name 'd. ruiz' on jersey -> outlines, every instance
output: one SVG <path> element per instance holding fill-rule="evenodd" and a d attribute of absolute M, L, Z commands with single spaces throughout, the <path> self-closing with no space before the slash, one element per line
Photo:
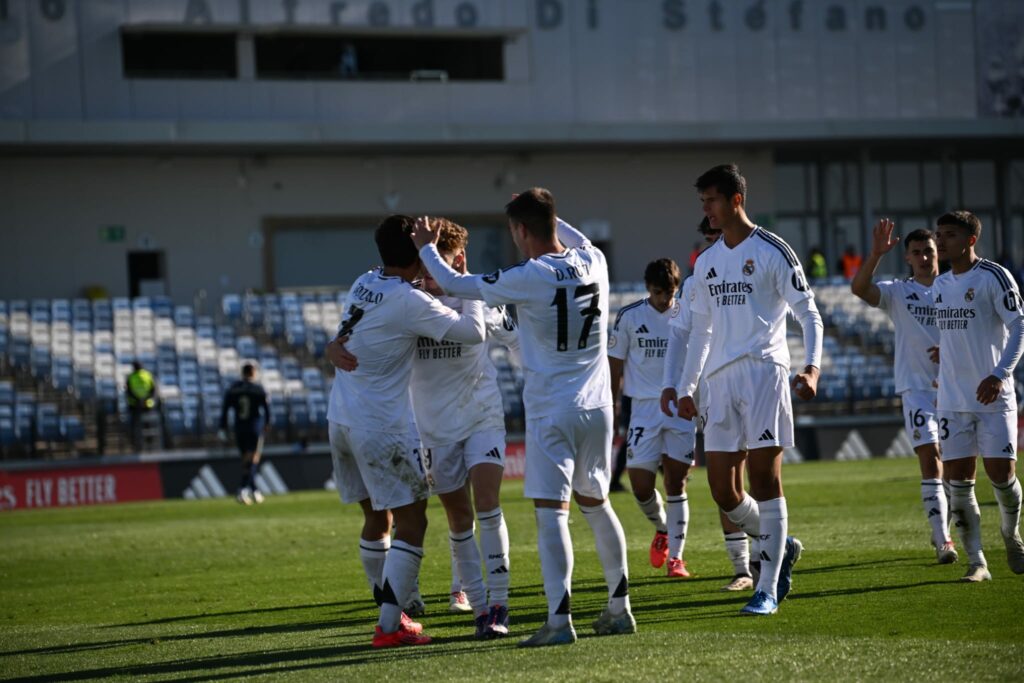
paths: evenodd
<path fill-rule="evenodd" d="M 637 339 L 637 348 L 644 350 L 644 358 L 664 358 L 668 345 L 668 339 L 659 337 L 651 338 L 645 338 L 641 337 Z"/>
<path fill-rule="evenodd" d="M 940 308 L 936 310 L 937 324 L 940 330 L 967 329 L 969 320 L 976 317 L 976 311 L 972 308 Z"/>
<path fill-rule="evenodd" d="M 417 358 L 423 360 L 434 359 L 436 360 L 441 359 L 462 358 L 462 344 L 445 341 L 438 342 L 432 339 L 423 337 L 419 337 L 417 343 Z"/>
<path fill-rule="evenodd" d="M 750 282 L 739 281 L 737 282 L 727 282 L 720 284 L 713 284 L 709 285 L 709 289 L 710 295 L 716 299 L 716 305 L 721 306 L 742 305 L 746 304 L 746 295 L 753 293 L 753 286 Z"/>
<path fill-rule="evenodd" d="M 557 281 L 572 280 L 578 280 L 590 275 L 591 268 L 588 263 L 581 263 L 577 266 L 567 266 L 563 268 L 554 268 Z"/>
<path fill-rule="evenodd" d="M 927 305 L 907 304 L 907 311 L 923 326 L 931 327 L 936 325 L 936 310 L 934 306 Z"/>

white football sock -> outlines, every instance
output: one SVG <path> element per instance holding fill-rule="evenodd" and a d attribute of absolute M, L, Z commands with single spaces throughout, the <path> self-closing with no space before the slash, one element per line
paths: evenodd
<path fill-rule="evenodd" d="M 545 594 L 548 607 L 547 623 L 554 628 L 560 628 L 571 622 L 571 578 L 573 566 L 573 548 L 568 526 L 570 511 L 556 508 L 535 508 L 538 531 L 538 552 L 540 560 Z"/>
<path fill-rule="evenodd" d="M 450 593 L 455 593 L 462 590 L 462 585 L 459 578 L 458 563 L 454 547 L 450 542 L 451 575 Z"/>
<path fill-rule="evenodd" d="M 1022 499 L 1022 486 L 1015 476 L 1012 480 L 998 485 L 993 482 L 992 486 L 1001 514 L 1000 530 L 1004 538 L 1012 538 L 1018 531 Z"/>
<path fill-rule="evenodd" d="M 725 546 L 727 553 L 732 564 L 736 575 L 749 575 L 750 552 L 746 534 L 742 532 L 724 533 Z"/>
<path fill-rule="evenodd" d="M 383 568 L 382 602 L 380 608 L 379 626 L 384 633 L 394 633 L 399 627 L 401 614 L 408 599 L 412 588 L 417 582 L 423 552 L 422 548 L 413 546 L 398 540 L 393 541 Z"/>
<path fill-rule="evenodd" d="M 748 494 L 744 492 L 744 496 L 739 505 L 732 510 L 726 512 L 727 517 L 737 526 L 749 536 L 756 538 L 761 533 L 761 529 L 759 517 L 759 508 L 757 502 Z"/>
<path fill-rule="evenodd" d="M 975 480 L 950 480 L 950 487 L 951 496 L 950 505 L 950 515 L 959 536 L 962 545 L 968 554 L 969 564 L 982 564 L 987 566 L 987 562 L 983 553 L 980 524 L 981 516 L 975 493 Z"/>
<path fill-rule="evenodd" d="M 365 574 L 375 602 L 383 583 L 382 578 L 383 568 L 391 543 L 390 535 L 376 541 L 370 541 L 360 538 L 360 547 L 359 554 Z"/>
<path fill-rule="evenodd" d="M 481 552 L 485 563 L 487 584 L 490 605 L 507 605 L 510 581 L 509 544 L 508 532 L 501 508 L 499 507 L 490 511 L 478 513 L 480 544 Z"/>
<path fill-rule="evenodd" d="M 683 555 L 688 524 L 689 513 L 688 498 L 683 494 L 678 496 L 667 496 L 666 509 L 667 524 L 669 531 L 669 557 L 681 559 Z"/>
<path fill-rule="evenodd" d="M 641 501 L 637 499 L 638 506 L 645 516 L 653 525 L 658 533 L 667 533 L 666 520 L 666 515 L 662 499 L 659 491 L 655 490 L 649 499 L 645 501 Z"/>
<path fill-rule="evenodd" d="M 476 542 L 473 528 L 467 531 L 459 533 L 451 532 L 449 536 L 451 552 L 456 561 L 456 568 L 459 581 L 473 609 L 475 615 L 487 612 L 487 597 L 482 575 L 481 557 Z"/>
<path fill-rule="evenodd" d="M 925 513 L 932 530 L 932 542 L 935 547 L 941 548 L 944 543 L 950 540 L 948 532 L 949 518 L 946 496 L 940 479 L 927 479 L 921 481 L 921 497 Z"/>
<path fill-rule="evenodd" d="M 625 537 L 620 523 L 609 502 L 605 500 L 601 505 L 592 507 L 579 506 L 595 536 L 596 545 L 609 593 L 609 609 L 612 613 L 619 614 L 630 609 L 630 602 L 628 592 L 628 574 Z"/>
<path fill-rule="evenodd" d="M 758 503 L 760 522 L 760 549 L 759 554 L 761 562 L 760 576 L 757 589 L 763 591 L 777 600 L 777 585 L 783 559 L 788 528 L 788 513 L 785 497 L 779 498 Z"/>

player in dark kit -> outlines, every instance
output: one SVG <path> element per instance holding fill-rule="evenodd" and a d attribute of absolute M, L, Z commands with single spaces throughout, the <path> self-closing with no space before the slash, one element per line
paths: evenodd
<path fill-rule="evenodd" d="M 257 487 L 255 479 L 259 465 L 263 434 L 270 423 L 271 415 L 266 393 L 261 384 L 256 381 L 257 375 L 255 367 L 250 363 L 242 366 L 242 379 L 233 383 L 226 392 L 223 402 L 219 435 L 222 440 L 226 440 L 227 418 L 229 410 L 234 410 L 234 430 L 236 443 L 242 456 L 242 476 L 236 499 L 241 503 L 247 505 L 263 502 L 263 496 Z"/>

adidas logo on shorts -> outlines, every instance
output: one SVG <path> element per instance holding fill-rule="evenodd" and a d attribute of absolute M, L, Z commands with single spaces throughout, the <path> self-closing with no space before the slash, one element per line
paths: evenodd
<path fill-rule="evenodd" d="M 1002 449 L 1002 452 L 1012 455 L 1016 452 L 1013 446 L 1013 445 L 1008 443 L 1007 446 Z"/>
<path fill-rule="evenodd" d="M 776 439 L 773 434 L 770 430 L 766 429 L 762 433 L 759 438 L 759 441 L 772 441 Z"/>

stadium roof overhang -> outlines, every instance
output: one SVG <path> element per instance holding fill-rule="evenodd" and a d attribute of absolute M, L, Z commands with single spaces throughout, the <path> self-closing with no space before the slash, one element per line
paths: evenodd
<path fill-rule="evenodd" d="M 687 148 L 730 145 L 759 145 L 779 148 L 856 144 L 882 145 L 897 144 L 921 145 L 963 143 L 1017 147 L 1024 138 L 1024 119 L 981 119 L 973 120 L 796 121 L 756 123 L 606 124 L 579 123 L 563 124 L 456 125 L 450 124 L 383 125 L 318 122 L 257 122 L 189 120 L 115 121 L 0 121 L 0 153 L 88 152 L 114 152 L 133 153 L 160 150 L 201 153 L 218 151 L 332 153 L 351 150 L 396 151 L 514 150 L 605 149 L 618 147 Z"/>

